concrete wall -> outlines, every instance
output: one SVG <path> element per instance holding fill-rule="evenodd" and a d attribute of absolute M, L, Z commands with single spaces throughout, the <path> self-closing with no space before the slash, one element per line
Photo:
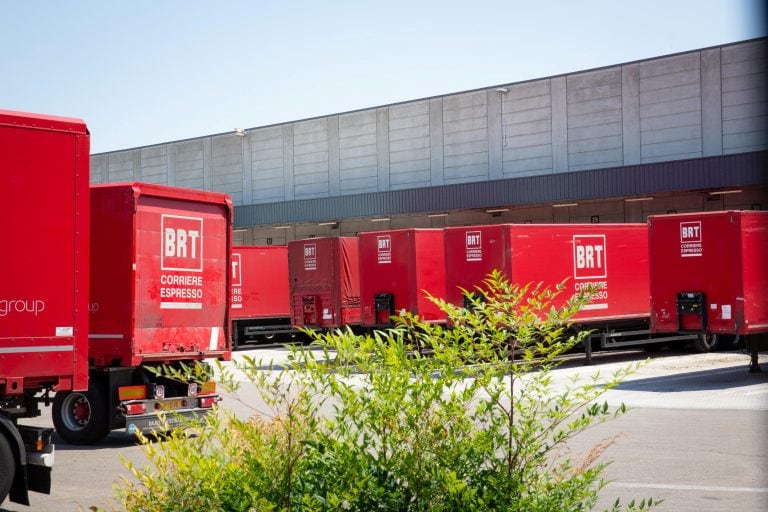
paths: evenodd
<path fill-rule="evenodd" d="M 230 193 L 235 205 L 256 204 L 547 174 L 768 149 L 766 40 L 758 40 L 595 70 L 283 124 L 246 130 L 244 137 L 231 133 L 91 156 L 93 183 L 137 180 Z"/>

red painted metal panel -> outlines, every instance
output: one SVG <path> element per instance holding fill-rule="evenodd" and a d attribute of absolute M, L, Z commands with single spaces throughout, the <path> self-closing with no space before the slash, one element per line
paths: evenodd
<path fill-rule="evenodd" d="M 563 301 L 589 283 L 600 288 L 595 297 L 575 318 L 583 322 L 596 322 L 649 317 L 648 246 L 647 226 L 643 224 L 559 224 L 550 225 L 507 224 L 499 225 L 445 228 L 447 302 L 460 306 L 464 303 L 460 288 L 473 291 L 492 270 L 499 270 L 513 283 L 520 285 L 541 283 L 549 288 L 566 279 L 566 289 L 562 296 Z"/>
<path fill-rule="evenodd" d="M 388 318 L 388 312 L 383 309 L 381 301 L 377 312 L 376 296 L 382 297 L 391 294 L 393 300 L 391 311 L 395 314 L 405 311 L 417 314 L 424 320 L 431 322 L 445 322 L 445 314 L 427 298 L 425 291 L 438 298 L 445 298 L 445 264 L 443 244 L 443 229 L 403 229 L 386 231 L 359 233 L 360 255 L 362 323 L 367 326 L 382 325 Z"/>
<path fill-rule="evenodd" d="M 345 325 L 360 324 L 360 286 L 358 256 L 358 239 L 353 237 L 329 237 L 294 241 L 288 243 L 289 271 L 293 325 L 300 327 L 336 328 Z"/>
<path fill-rule="evenodd" d="M 684 214 L 653 216 L 649 218 L 651 302 L 652 306 L 651 327 L 656 332 L 699 331 L 727 334 L 748 334 L 768 332 L 768 216 L 766 212 L 721 211 Z M 694 306 L 694 313 L 686 311 L 685 306 L 678 315 L 678 293 L 688 293 L 701 302 L 701 308 Z"/>
<path fill-rule="evenodd" d="M 229 358 L 230 351 L 229 297 L 232 205 L 228 195 L 138 183 L 97 185 L 91 188 L 92 217 L 91 232 L 91 257 L 92 261 L 90 357 L 97 366 L 131 366 L 150 361 L 195 360 L 211 357 Z"/>
<path fill-rule="evenodd" d="M 0 267 L 3 271 L 0 281 L 0 393 L 14 394 L 43 385 L 55 385 L 59 390 L 87 389 L 88 280 L 89 156 L 89 136 L 85 124 L 81 120 L 0 111 L 0 180 L 0 216 L 3 220 L 3 248 L 0 252 Z M 42 204 L 45 208 L 29 207 L 34 204 Z"/>
<path fill-rule="evenodd" d="M 741 212 L 741 251 L 743 275 L 744 319 L 744 333 L 755 333 L 768 332 L 768 212 L 749 211 L 751 212 Z"/>
<path fill-rule="evenodd" d="M 236 246 L 232 252 L 232 282 L 231 315 L 234 320 L 247 319 L 289 317 L 291 313 L 288 268 L 288 250 L 286 246 Z"/>

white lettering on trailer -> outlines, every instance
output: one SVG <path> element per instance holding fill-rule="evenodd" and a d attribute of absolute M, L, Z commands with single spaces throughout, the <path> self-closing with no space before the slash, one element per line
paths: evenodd
<path fill-rule="evenodd" d="M 160 299 L 179 299 L 202 300 L 203 296 L 203 277 L 200 275 L 183 275 L 163 274 L 160 278 L 160 283 L 164 286 L 160 288 Z"/>
<path fill-rule="evenodd" d="M 202 276 L 196 275 L 171 275 L 163 274 L 160 279 L 161 285 L 169 285 L 192 286 L 202 286 L 203 283 Z"/>
<path fill-rule="evenodd" d="M 608 281 L 582 281 L 574 283 L 574 291 L 577 293 L 592 286 L 593 290 L 592 301 L 607 301 L 608 297 Z M 582 309 L 607 309 L 607 303 L 603 304 L 592 303 L 588 305 L 589 307 L 586 306 Z"/>
<path fill-rule="evenodd" d="M 574 286 L 575 291 L 579 292 L 590 287 L 594 289 L 591 298 L 591 302 L 585 306 L 583 310 L 603 310 L 609 308 L 608 300 L 607 243 L 605 234 L 593 234 L 589 235 L 574 235 L 572 239 L 573 251 L 574 278 L 576 279 Z"/>
<path fill-rule="evenodd" d="M 604 234 L 600 235 L 574 235 L 572 239 L 574 255 L 574 278 L 579 279 L 602 279 L 607 278 L 607 254 L 606 239 Z"/>
<path fill-rule="evenodd" d="M 199 232 L 195 230 L 187 230 L 181 229 L 165 228 L 165 256 L 184 258 L 196 258 L 197 239 L 199 236 Z M 187 238 L 191 239 L 189 246 L 189 256 L 187 256 L 188 251 Z"/>
<path fill-rule="evenodd" d="M 242 259 L 240 253 L 232 253 L 232 267 L 231 286 L 242 286 Z"/>
<path fill-rule="evenodd" d="M 36 317 L 45 310 L 45 301 L 38 299 L 0 299 L 0 317 L 4 317 L 11 314 L 18 313 L 33 313 Z"/>
<path fill-rule="evenodd" d="M 595 245 L 593 246 L 582 246 L 576 247 L 577 268 L 584 269 L 602 268 L 602 260 L 601 255 L 604 247 L 600 245 Z"/>
<path fill-rule="evenodd" d="M 161 214 L 161 270 L 167 270 L 202 272 L 203 264 L 203 218 L 195 217 Z"/>
<path fill-rule="evenodd" d="M 243 309 L 243 304 L 242 287 L 233 287 L 231 297 L 231 309 Z"/>

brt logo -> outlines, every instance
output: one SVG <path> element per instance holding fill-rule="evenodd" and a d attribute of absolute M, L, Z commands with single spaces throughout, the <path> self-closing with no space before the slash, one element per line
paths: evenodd
<path fill-rule="evenodd" d="M 161 214 L 161 234 L 162 238 L 161 265 L 161 270 L 202 271 L 203 253 L 203 222 L 202 218 L 189 217 Z"/>
<path fill-rule="evenodd" d="M 466 249 L 481 249 L 481 231 L 466 231 Z"/>
<path fill-rule="evenodd" d="M 388 264 L 392 262 L 392 256 L 391 235 L 384 235 L 382 236 L 377 236 L 377 262 L 380 264 Z"/>
<path fill-rule="evenodd" d="M 232 258 L 231 263 L 232 269 L 231 282 L 231 286 L 242 286 L 242 262 L 240 253 L 232 253 Z"/>
<path fill-rule="evenodd" d="M 607 256 L 605 235 L 574 235 L 573 239 L 574 257 L 574 277 L 577 279 L 584 279 L 607 278 Z"/>
<path fill-rule="evenodd" d="M 680 222 L 680 239 L 681 243 L 690 243 L 701 242 L 702 240 L 701 221 L 694 221 L 690 222 Z"/>
<path fill-rule="evenodd" d="M 465 234 L 466 261 L 482 261 L 482 239 L 480 231 L 467 231 Z"/>
<path fill-rule="evenodd" d="M 317 270 L 317 251 L 315 243 L 308 243 L 304 245 L 303 249 L 304 257 L 304 270 Z"/>

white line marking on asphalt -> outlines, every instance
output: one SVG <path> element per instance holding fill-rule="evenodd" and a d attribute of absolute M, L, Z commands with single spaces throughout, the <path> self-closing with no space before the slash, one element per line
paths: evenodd
<path fill-rule="evenodd" d="M 637 483 L 612 482 L 608 485 L 620 487 L 658 489 L 681 490 L 704 491 L 731 492 L 768 493 L 768 488 L 742 487 L 705 486 L 691 485 L 669 484 Z"/>

